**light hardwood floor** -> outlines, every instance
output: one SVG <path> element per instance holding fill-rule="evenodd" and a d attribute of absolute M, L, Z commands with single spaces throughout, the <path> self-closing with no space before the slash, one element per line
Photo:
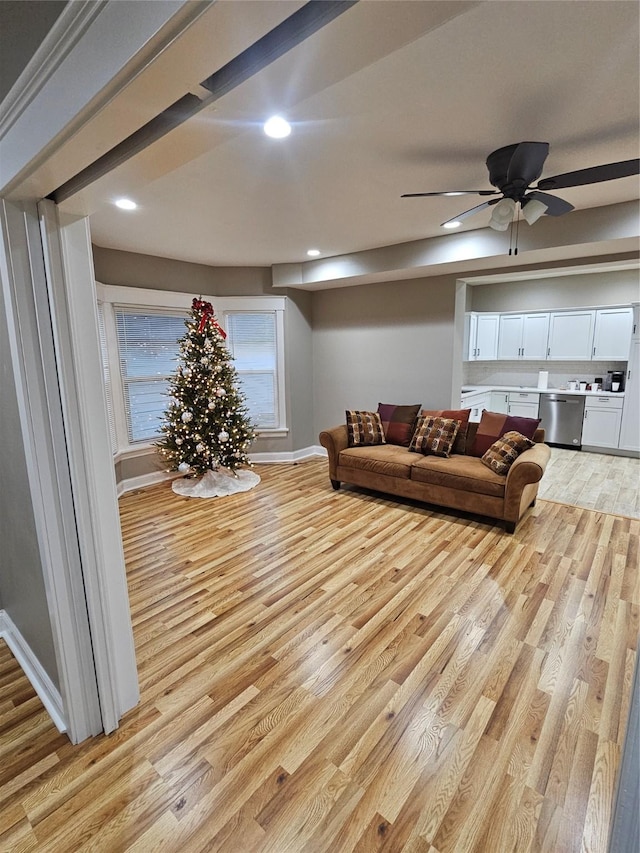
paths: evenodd
<path fill-rule="evenodd" d="M 262 466 L 262 483 L 253 491 L 222 499 L 177 498 L 166 483 L 122 497 L 120 504 L 142 699 L 114 734 L 74 747 L 55 730 L 5 647 L 0 649 L 0 851 L 225 851 L 229 853 L 410 853 L 605 852 L 639 630 L 638 521 L 540 500 L 511 536 L 485 519 L 443 512 L 353 489 L 331 490 L 324 459 L 293 466 Z"/>

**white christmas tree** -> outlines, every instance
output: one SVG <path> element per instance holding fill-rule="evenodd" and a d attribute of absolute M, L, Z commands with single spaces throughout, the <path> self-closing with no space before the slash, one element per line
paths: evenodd
<path fill-rule="evenodd" d="M 194 298 L 190 317 L 185 321 L 187 332 L 179 341 L 179 365 L 169 387 L 170 402 L 164 414 L 161 430 L 163 438 L 155 445 L 172 470 L 188 475 L 188 481 L 174 481 L 173 488 L 177 493 L 203 497 L 244 491 L 255 486 L 260 479 L 254 472 L 237 470 L 244 466 L 250 466 L 247 451 L 255 435 L 242 394 L 238 388 L 238 377 L 225 342 L 226 334 L 216 320 L 211 303 Z M 194 484 L 193 477 L 201 475 L 202 479 Z"/>

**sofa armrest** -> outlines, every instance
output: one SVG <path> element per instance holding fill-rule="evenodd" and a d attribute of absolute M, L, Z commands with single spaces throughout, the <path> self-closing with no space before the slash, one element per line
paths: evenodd
<path fill-rule="evenodd" d="M 518 457 L 512 465 L 507 475 L 505 487 L 505 506 L 511 504 L 519 506 L 522 493 L 525 486 L 539 482 L 543 475 L 551 455 L 550 447 L 543 443 L 536 443 L 533 447 L 527 450 Z"/>
<path fill-rule="evenodd" d="M 336 471 L 340 452 L 348 447 L 348 433 L 346 424 L 341 425 L 321 432 L 319 437 L 320 443 L 328 451 L 329 467 L 329 475 L 331 480 L 337 480 Z"/>

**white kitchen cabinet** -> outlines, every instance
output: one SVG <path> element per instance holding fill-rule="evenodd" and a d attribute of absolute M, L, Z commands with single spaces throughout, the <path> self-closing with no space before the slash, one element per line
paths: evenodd
<path fill-rule="evenodd" d="M 629 355 L 621 422 L 619 449 L 640 452 L 640 338 L 636 338 L 632 341 Z"/>
<path fill-rule="evenodd" d="M 622 397 L 608 397 L 586 397 L 583 421 L 582 438 L 582 445 L 606 448 L 618 448 L 619 442 L 623 401 Z"/>
<path fill-rule="evenodd" d="M 499 322 L 498 359 L 511 360 L 537 360 L 546 359 L 547 351 L 549 324 L 549 313 L 532 313 L 515 315 L 501 314 Z"/>
<path fill-rule="evenodd" d="M 469 422 L 480 422 L 483 410 L 490 408 L 491 392 L 478 392 L 466 395 L 461 402 L 461 408 L 470 410 Z"/>
<path fill-rule="evenodd" d="M 631 307 L 623 308 L 600 309 L 596 311 L 594 339 L 591 358 L 595 360 L 628 360 L 629 350 L 632 335 L 633 319 L 633 311 Z"/>
<path fill-rule="evenodd" d="M 511 315 L 505 314 L 500 316 L 499 325 L 498 354 L 498 359 L 509 360 L 516 360 L 521 357 L 522 341 L 523 315 Z"/>
<path fill-rule="evenodd" d="M 508 397 L 508 414 L 513 416 L 524 417 L 537 418 L 539 409 L 539 394 L 530 392 L 509 392 Z"/>
<path fill-rule="evenodd" d="M 632 311 L 633 315 L 632 320 L 632 341 L 640 338 L 640 304 L 634 304 L 632 307 Z"/>
<path fill-rule="evenodd" d="M 508 413 L 509 397 L 509 393 L 502 391 L 492 391 L 490 397 L 489 411 L 500 413 Z"/>
<path fill-rule="evenodd" d="M 593 336 L 595 321 L 595 311 L 589 310 L 567 312 L 554 312 L 550 314 L 549 337 L 547 356 L 548 360 L 591 360 Z"/>
<path fill-rule="evenodd" d="M 471 312 L 468 315 L 468 361 L 478 361 L 495 360 L 497 356 L 499 314 L 487 314 Z"/>

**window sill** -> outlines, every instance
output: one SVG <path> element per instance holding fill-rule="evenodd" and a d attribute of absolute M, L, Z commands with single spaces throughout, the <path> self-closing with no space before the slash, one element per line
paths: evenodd
<path fill-rule="evenodd" d="M 153 442 L 142 442 L 141 443 L 120 449 L 113 454 L 113 461 L 116 463 L 126 459 L 155 454 L 158 450 Z M 289 428 L 279 428 L 277 429 L 270 429 L 256 430 L 256 435 L 258 439 L 263 438 L 267 439 L 274 438 L 287 437 L 289 433 Z"/>
<path fill-rule="evenodd" d="M 142 442 L 139 444 L 130 446 L 126 448 L 116 451 L 113 456 L 114 464 L 125 459 L 147 455 L 151 455 L 157 452 L 157 449 L 153 443 Z"/>

